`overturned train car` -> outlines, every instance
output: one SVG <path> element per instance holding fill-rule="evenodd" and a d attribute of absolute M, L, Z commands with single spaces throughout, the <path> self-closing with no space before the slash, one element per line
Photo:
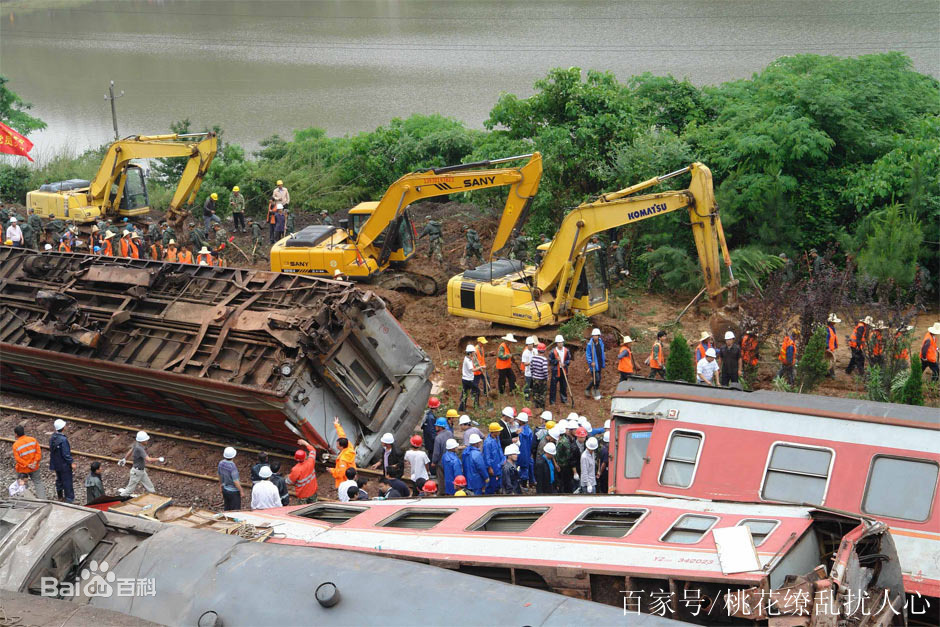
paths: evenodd
<path fill-rule="evenodd" d="M 431 361 L 391 315 L 381 298 L 343 282 L 240 268 L 222 268 L 67 253 L 43 253 L 0 246 L 0 372 L 3 389 L 54 398 L 246 439 L 273 446 L 294 447 L 299 434 L 323 451 L 334 447 L 337 436 L 332 420 L 337 416 L 349 440 L 356 443 L 359 463 L 367 461 L 380 449 L 379 436 L 389 431 L 403 444 L 422 414 L 430 389 Z"/>

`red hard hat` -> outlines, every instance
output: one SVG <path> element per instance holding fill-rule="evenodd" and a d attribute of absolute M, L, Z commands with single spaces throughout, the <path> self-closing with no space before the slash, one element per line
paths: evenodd
<path fill-rule="evenodd" d="M 429 398 L 428 403 L 428 407 L 433 409 L 436 408 L 440 406 L 440 400 L 436 397 L 433 396 Z"/>
<path fill-rule="evenodd" d="M 423 440 L 421 436 L 417 435 L 415 435 L 410 438 L 410 442 L 413 446 L 417 447 L 422 445 Z"/>
<path fill-rule="evenodd" d="M 436 493 L 438 488 L 436 481 L 430 480 L 425 482 L 421 490 L 426 493 Z"/>
<path fill-rule="evenodd" d="M 546 346 L 544 343 L 540 343 L 536 346 L 539 351 L 543 351 L 546 350 Z"/>
<path fill-rule="evenodd" d="M 305 461 L 307 457 L 307 451 L 299 449 L 294 453 L 294 459 L 299 462 Z"/>
<path fill-rule="evenodd" d="M 520 411 L 519 413 L 525 413 L 530 416 L 534 415 L 533 414 L 531 409 L 527 407 L 523 407 Z"/>
<path fill-rule="evenodd" d="M 454 485 L 459 487 L 463 487 L 467 485 L 467 481 L 464 475 L 457 475 L 453 480 Z"/>
<path fill-rule="evenodd" d="M 587 437 L 588 433 L 586 429 L 584 427 L 580 427 L 575 431 L 575 435 L 578 437 Z"/>

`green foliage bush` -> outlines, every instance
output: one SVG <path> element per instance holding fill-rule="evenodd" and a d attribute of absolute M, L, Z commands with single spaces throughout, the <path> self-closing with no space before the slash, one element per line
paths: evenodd
<path fill-rule="evenodd" d="M 800 390 L 805 393 L 813 391 L 826 377 L 829 367 L 825 357 L 826 347 L 826 328 L 821 326 L 816 328 L 807 343 L 797 365 L 797 379 L 799 383 Z"/>
<path fill-rule="evenodd" d="M 562 335 L 568 341 L 583 338 L 587 330 L 591 325 L 591 320 L 580 311 L 559 327 L 558 333 Z"/>
<path fill-rule="evenodd" d="M 924 406 L 923 377 L 921 361 L 919 355 L 915 353 L 911 357 L 909 374 L 906 381 L 893 401 L 897 403 Z"/>
<path fill-rule="evenodd" d="M 681 333 L 676 333 L 671 343 L 667 359 L 665 376 L 667 380 L 676 381 L 685 381 L 690 383 L 694 383 L 696 379 L 695 367 L 693 361 L 693 356 L 687 341 Z"/>

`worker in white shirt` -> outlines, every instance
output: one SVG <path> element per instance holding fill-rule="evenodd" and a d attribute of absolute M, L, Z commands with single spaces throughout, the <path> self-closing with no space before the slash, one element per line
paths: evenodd
<path fill-rule="evenodd" d="M 358 491 L 357 474 L 357 469 L 354 467 L 350 467 L 346 469 L 345 474 L 346 480 L 341 483 L 337 489 L 338 495 L 338 500 L 341 502 L 349 502 L 349 488 L 355 486 Z"/>
<path fill-rule="evenodd" d="M 480 400 L 480 391 L 474 373 L 476 366 L 473 359 L 476 349 L 474 345 L 468 344 L 465 351 L 465 356 L 463 360 L 461 373 L 462 379 L 462 393 L 458 412 L 465 412 L 468 396 L 472 393 L 474 397 L 474 407 L 478 407 Z"/>
<path fill-rule="evenodd" d="M 272 473 L 270 466 L 265 466 L 260 469 L 259 474 L 261 480 L 254 484 L 251 493 L 251 508 L 254 510 L 277 508 L 282 506 L 278 489 L 270 480 Z"/>
<path fill-rule="evenodd" d="M 717 374 L 719 370 L 719 365 L 716 360 L 716 352 L 714 348 L 708 348 L 703 358 L 699 360 L 696 367 L 697 377 L 697 383 L 700 383 L 714 386 L 718 386 Z"/>
<path fill-rule="evenodd" d="M 16 247 L 23 247 L 24 243 L 23 234 L 21 229 L 17 223 L 17 218 L 11 216 L 9 226 L 7 227 L 5 240 L 12 242 L 12 245 Z"/>

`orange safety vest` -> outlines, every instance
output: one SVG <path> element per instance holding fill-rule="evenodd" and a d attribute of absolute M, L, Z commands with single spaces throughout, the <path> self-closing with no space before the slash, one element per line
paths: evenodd
<path fill-rule="evenodd" d="M 567 356 L 568 349 L 566 347 L 562 347 L 562 352 L 559 354 L 557 346 L 552 349 L 555 353 L 557 361 L 557 371 L 556 375 L 561 376 Z"/>
<path fill-rule="evenodd" d="M 864 323 L 860 322 L 855 326 L 852 336 L 850 338 L 849 344 L 850 348 L 860 349 L 864 349 L 865 343 L 866 328 Z"/>
<path fill-rule="evenodd" d="M 779 355 L 777 360 L 786 365 L 792 365 L 793 361 L 788 363 L 786 353 L 787 355 L 787 349 L 792 346 L 794 350 L 793 356 L 795 361 L 796 351 L 796 345 L 792 338 L 788 335 L 784 337 L 784 338 Z"/>
<path fill-rule="evenodd" d="M 921 357 L 926 361 L 932 363 L 937 363 L 938 356 L 936 339 L 934 337 L 931 333 L 927 332 L 924 337 L 921 350 Z"/>
<path fill-rule="evenodd" d="M 896 349 L 895 360 L 907 362 L 910 360 L 908 348 L 903 343 L 903 333 L 899 331 L 895 334 L 896 344 Z"/>
<path fill-rule="evenodd" d="M 121 256 L 130 258 L 139 259 L 139 252 L 137 246 L 131 241 L 130 237 L 125 238 L 123 236 L 120 241 L 121 245 L 120 249 L 121 251 Z"/>
<path fill-rule="evenodd" d="M 629 374 L 634 373 L 634 364 L 631 349 L 626 345 L 622 345 L 620 352 L 626 350 L 627 354 L 618 360 L 618 371 Z M 653 361 L 651 356 L 651 358 L 651 368 Z"/>
<path fill-rule="evenodd" d="M 104 239 L 102 245 L 102 249 L 101 254 L 105 256 L 114 256 L 112 243 L 110 239 Z"/>
<path fill-rule="evenodd" d="M 165 254 L 164 260 L 170 262 L 177 262 L 179 257 L 179 253 L 177 249 L 173 248 L 168 248 Z"/>
<path fill-rule="evenodd" d="M 511 369 L 511 352 L 506 341 L 500 344 L 498 349 L 496 361 L 496 370 Z M 500 352 L 510 355 L 505 358 L 500 358 L 499 356 Z"/>
<path fill-rule="evenodd" d="M 837 334 L 833 327 L 827 324 L 827 350 L 833 354 L 838 347 Z"/>
<path fill-rule="evenodd" d="M 276 204 L 270 203 L 268 208 L 268 212 L 266 222 L 270 224 L 276 224 L 276 215 L 277 211 L 276 208 Z"/>
<path fill-rule="evenodd" d="M 189 264 L 193 264 L 193 260 L 192 253 L 187 249 L 182 249 L 178 254 L 178 262 L 183 263 Z"/>
<path fill-rule="evenodd" d="M 477 346 L 475 350 L 476 359 L 480 367 L 474 370 L 474 375 L 478 375 L 482 374 L 482 370 L 485 369 L 486 365 L 483 350 L 481 346 Z"/>
<path fill-rule="evenodd" d="M 311 453 L 305 461 L 295 464 L 290 473 L 288 478 L 290 482 L 295 488 L 295 494 L 298 499 L 306 499 L 312 497 L 317 493 L 318 485 L 315 466 L 316 462 L 316 455 Z"/>
<path fill-rule="evenodd" d="M 16 472 L 29 474 L 39 469 L 42 454 L 40 447 L 36 439 L 25 435 L 20 437 L 14 442 L 12 446 Z"/>
<path fill-rule="evenodd" d="M 743 363 L 752 366 L 758 366 L 758 341 L 756 336 L 749 334 L 743 334 L 741 343 Z"/>
<path fill-rule="evenodd" d="M 346 468 L 356 468 L 355 460 L 356 453 L 354 448 L 351 443 L 349 446 L 341 451 L 337 459 L 335 467 L 330 471 L 334 478 L 337 489 L 340 484 L 346 480 Z"/>
<path fill-rule="evenodd" d="M 712 344 L 708 344 L 705 342 L 701 342 L 695 350 L 695 355 L 694 359 L 696 364 L 705 357 L 706 352 L 708 348 L 713 348 Z"/>
<path fill-rule="evenodd" d="M 873 334 L 872 355 L 875 356 L 881 356 L 883 353 L 883 339 L 882 334 L 880 330 L 874 330 L 872 336 Z"/>
<path fill-rule="evenodd" d="M 67 240 L 62 240 L 59 245 L 58 251 L 61 252 L 72 252 L 71 247 Z"/>
<path fill-rule="evenodd" d="M 150 258 L 156 260 L 160 260 L 163 256 L 162 254 L 161 245 L 155 242 L 155 243 L 151 244 L 150 249 Z"/>
<path fill-rule="evenodd" d="M 662 345 L 660 341 L 656 341 L 653 346 L 650 353 L 649 358 L 649 367 L 652 369 L 662 369 L 663 367 L 662 363 L 656 359 L 656 352 L 658 347 L 658 352 L 661 358 L 663 352 Z M 626 372 L 632 372 L 632 358 L 631 361 L 631 371 L 623 371 Z"/>
<path fill-rule="evenodd" d="M 211 254 L 199 254 L 196 258 L 195 265 L 200 265 L 204 260 L 208 266 L 213 265 L 213 258 Z"/>

